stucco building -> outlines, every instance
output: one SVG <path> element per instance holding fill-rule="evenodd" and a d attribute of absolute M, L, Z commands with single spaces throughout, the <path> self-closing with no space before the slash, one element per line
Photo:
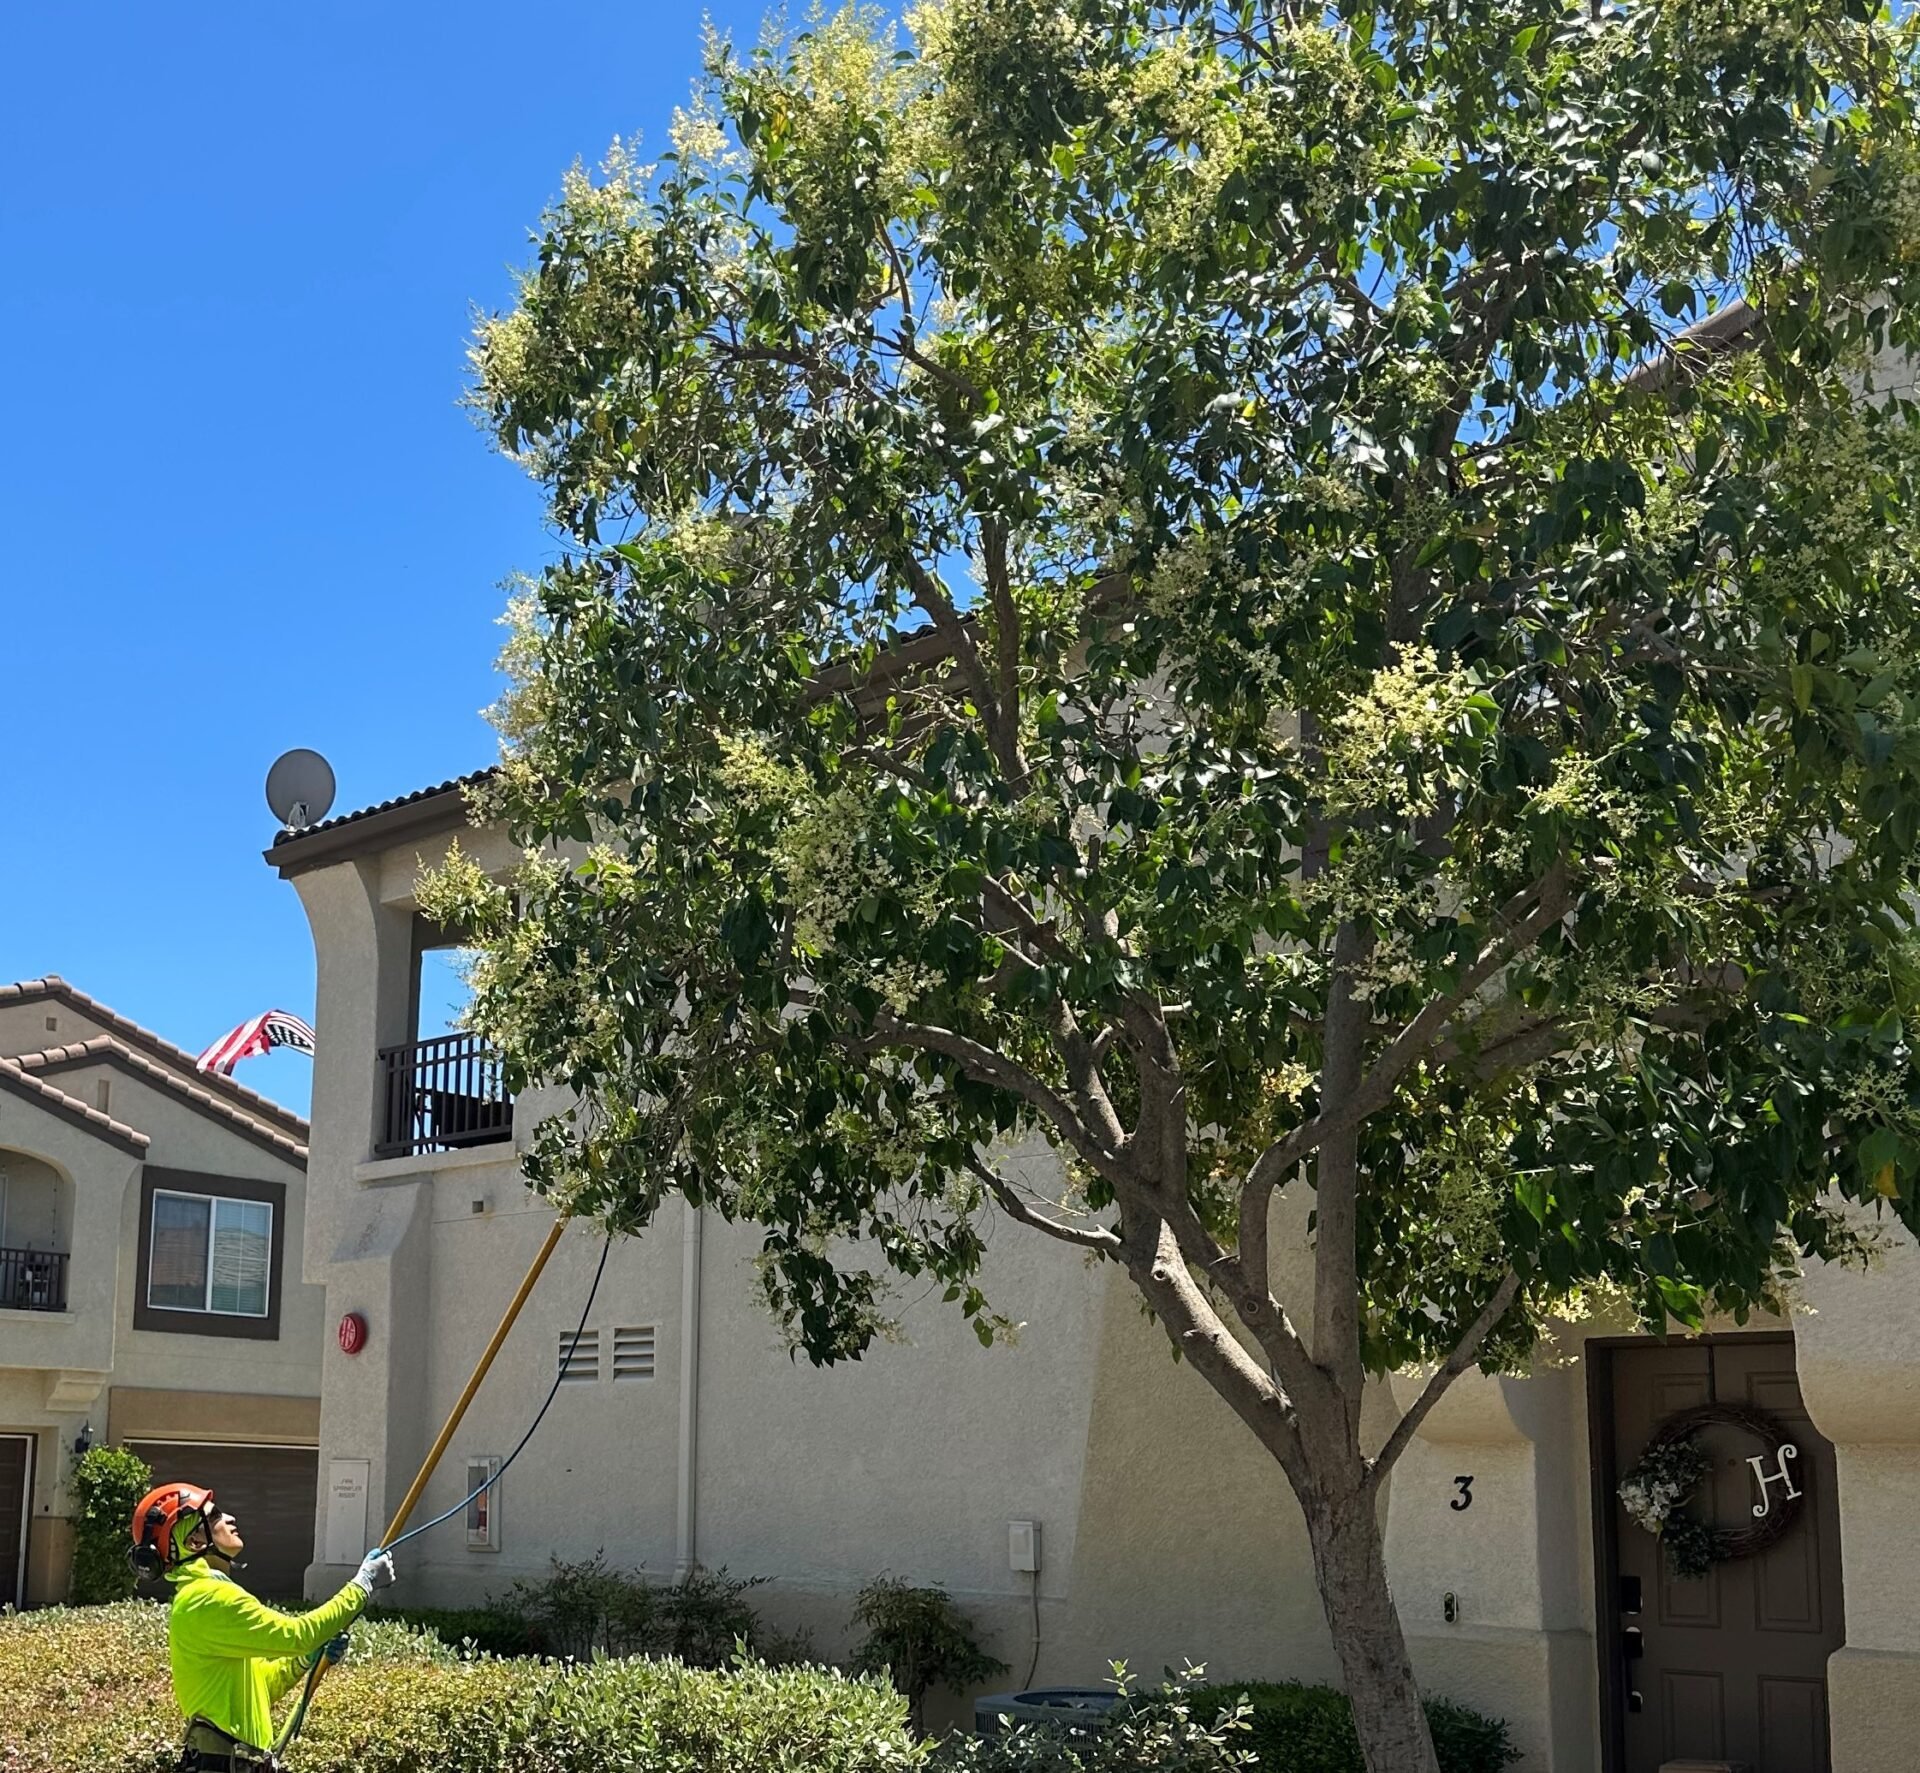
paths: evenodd
<path fill-rule="evenodd" d="M 882 1570 L 945 1585 L 982 1624 L 1015 1683 L 1098 1683 L 1115 1657 L 1151 1679 L 1191 1658 L 1219 1675 L 1336 1678 L 1297 1508 L 1279 1473 L 1199 1379 L 1175 1365 L 1121 1276 L 1003 1222 L 993 1238 L 985 1282 L 996 1306 L 1027 1326 L 1017 1346 L 986 1351 L 936 1297 L 907 1307 L 908 1341 L 828 1372 L 791 1360 L 755 1292 L 753 1233 L 672 1206 L 641 1240 L 617 1246 L 580 1347 L 568 1344 L 598 1251 L 588 1231 L 567 1236 L 424 1500 L 448 1508 L 514 1443 L 563 1362 L 569 1375 L 543 1428 L 486 1513 L 409 1544 L 400 1563 L 403 1600 L 467 1603 L 595 1549 L 663 1580 L 695 1563 L 772 1579 L 755 1598 L 778 1623 L 810 1625 L 822 1651 L 841 1647 L 852 1592 Z M 1390 1570 L 1421 1677 L 1433 1690 L 1508 1717 L 1530 1773 L 1650 1773 L 1681 1757 L 1784 1773 L 1892 1773 L 1915 1765 L 1920 1714 L 1920 1254 L 1903 1240 L 1872 1273 L 1814 1271 L 1791 1321 L 1670 1344 L 1589 1326 L 1561 1337 L 1558 1360 L 1523 1381 L 1468 1377 L 1429 1420 L 1392 1479 L 1387 1511 Z M 455 837 L 489 869 L 514 861 L 502 833 L 469 829 L 459 781 L 280 837 L 268 859 L 300 892 L 317 944 L 318 1030 L 305 1280 L 326 1289 L 329 1322 L 360 1314 L 365 1346 L 325 1351 L 314 1592 L 336 1584 L 397 1503 L 552 1217 L 520 1184 L 514 1153 L 544 1110 L 538 1096 L 507 1105 L 485 1052 L 465 1035 L 420 1038 L 421 959 L 449 939 L 415 910 L 415 880 Z M 1763 1501 L 1794 1512 L 1788 1533 L 1762 1554 L 1677 1582 L 1616 1500 L 1617 1481 L 1660 1423 L 1704 1403 L 1764 1410 L 1763 1433 L 1715 1425 L 1714 1513 L 1731 1524 Z M 1273 1242 L 1301 1257 L 1289 1298 L 1305 1307 L 1305 1203 L 1282 1195 Z M 1014 1568 L 1009 1526 L 1038 1524 L 1038 1571 Z M 1377 1433 L 1408 1398 L 1396 1382 L 1376 1392 Z"/>
<path fill-rule="evenodd" d="M 323 1290 L 302 1283 L 307 1128 L 304 1120 L 229 1079 L 196 1071 L 194 1057 L 53 976 L 0 987 L 0 1604 L 42 1604 L 65 1599 L 72 1538 L 66 1479 L 79 1446 L 103 1440 L 132 1446 L 152 1464 L 212 1485 L 244 1521 L 251 1545 L 250 1580 L 264 1595 L 298 1595 L 317 1464 Z"/>

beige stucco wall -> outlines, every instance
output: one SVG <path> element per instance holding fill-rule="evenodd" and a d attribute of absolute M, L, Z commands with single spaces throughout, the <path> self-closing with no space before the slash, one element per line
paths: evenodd
<path fill-rule="evenodd" d="M 1527 1767 L 1561 1773 L 1591 1773 L 1596 1766 L 1597 1661 L 1593 1629 L 1593 1558 L 1584 1366 L 1574 1365 L 1518 1380 L 1470 1373 L 1455 1384 L 1410 1443 L 1392 1480 L 1387 1535 L 1390 1573 L 1417 1674 L 1427 1688 L 1509 1720 Z M 1395 1378 L 1392 1385 L 1398 1407 L 1409 1406 L 1422 1388 L 1419 1378 Z M 1469 1506 L 1459 1509 L 1462 1477 L 1471 1478 Z"/>
<path fill-rule="evenodd" d="M 11 1000 L 0 1004 L 0 1054 L 11 1055 L 40 1052 L 54 1046 L 80 1042 L 107 1030 L 102 1023 L 62 1001 L 43 999 L 35 1001 Z"/>
<path fill-rule="evenodd" d="M 113 1363 L 115 1303 L 123 1272 L 131 1273 L 131 1254 L 123 1262 L 120 1231 L 128 1195 L 140 1168 L 140 1159 L 118 1145 L 97 1137 L 77 1124 L 8 1092 L 0 1092 L 0 1149 L 27 1154 L 58 1175 L 67 1194 L 71 1239 L 67 1278 L 67 1309 L 63 1312 L 0 1310 L 0 1368 L 31 1371 L 45 1394 L 52 1373 L 94 1373 L 96 1389 Z M 16 1421 L 0 1427 L 25 1426 Z"/>
<path fill-rule="evenodd" d="M 306 1178 L 302 1167 L 202 1114 L 164 1088 L 104 1065 L 72 1067 L 53 1080 L 86 1096 L 97 1076 L 111 1078 L 116 1115 L 152 1137 L 147 1159 L 151 1165 L 209 1176 L 284 1184 L 287 1192 L 278 1339 L 257 1341 L 134 1329 L 132 1316 L 140 1278 L 132 1273 L 138 1248 L 140 1189 L 130 1186 L 122 1205 L 118 1234 L 129 1280 L 119 1291 L 115 1309 L 114 1385 L 205 1392 L 224 1390 L 252 1395 L 318 1395 L 319 1346 L 323 1335 L 324 1291 L 302 1281 Z"/>
<path fill-rule="evenodd" d="M 1795 1323 L 1803 1399 L 1816 1424 L 1835 1444 L 1839 1475 L 1847 1642 L 1828 1664 L 1835 1773 L 1909 1773 L 1920 1751 L 1920 1577 L 1920 1302 L 1920 1255 L 1907 1233 L 1889 1234 L 1890 1250 L 1869 1272 L 1819 1269 L 1807 1278 L 1806 1311 Z"/>

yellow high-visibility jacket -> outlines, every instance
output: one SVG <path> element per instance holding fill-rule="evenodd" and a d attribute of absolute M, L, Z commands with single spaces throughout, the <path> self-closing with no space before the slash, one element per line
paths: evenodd
<path fill-rule="evenodd" d="M 310 1656 L 345 1628 L 361 1610 L 365 1598 L 358 1584 L 349 1582 L 332 1599 L 303 1614 L 285 1614 L 264 1604 L 227 1576 L 197 1558 L 168 1574 L 173 1590 L 169 1624 L 170 1661 L 175 1696 L 186 1718 L 201 1716 L 248 1746 L 264 1751 L 273 1743 L 272 1703 L 304 1678 Z"/>

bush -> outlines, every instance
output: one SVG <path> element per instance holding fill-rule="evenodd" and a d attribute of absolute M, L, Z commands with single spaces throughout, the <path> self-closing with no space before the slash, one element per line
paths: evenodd
<path fill-rule="evenodd" d="M 74 1605 L 96 1605 L 132 1598 L 138 1579 L 129 1562 L 131 1520 L 135 1506 L 153 1485 L 153 1473 L 146 1463 L 126 1449 L 101 1445 L 90 1448 L 75 1464 L 70 1483 L 77 1506 L 70 1597 Z"/>
<path fill-rule="evenodd" d="M 757 1654 L 768 1637 L 744 1595 L 764 1579 L 731 1577 L 726 1571 L 695 1571 L 673 1584 L 649 1584 L 639 1575 L 613 1570 L 601 1550 L 583 1562 L 552 1561 L 550 1576 L 537 1582 L 516 1581 L 507 1598 L 492 1609 L 503 1618 L 519 1622 L 537 1652 L 584 1661 L 597 1654 L 672 1656 L 694 1667 L 715 1668 L 729 1664 L 741 1642 Z M 791 1660 L 792 1640 L 779 1639 L 783 1660 Z"/>
<path fill-rule="evenodd" d="M 1248 1706 L 1249 1739 L 1260 1773 L 1365 1773 L 1348 1699 L 1333 1688 L 1295 1683 L 1246 1682 L 1218 1684 L 1190 1691 L 1186 1702 L 1197 1716 L 1213 1715 L 1244 1701 Z M 1499 1773 L 1519 1757 L 1504 1723 L 1447 1700 L 1429 1698 L 1425 1704 L 1441 1773 Z"/>
<path fill-rule="evenodd" d="M 483 1607 L 456 1609 L 374 1607 L 365 1617 L 371 1622 L 388 1622 L 416 1632 L 430 1632 L 451 1649 L 469 1646 L 485 1655 L 508 1657 L 536 1655 L 540 1649 L 527 1619 L 509 1607 L 496 1604 Z"/>
<path fill-rule="evenodd" d="M 867 1634 L 854 1648 L 850 1667 L 858 1674 L 887 1674 L 909 1702 L 916 1727 L 921 1724 L 924 1696 L 938 1684 L 959 1691 L 1007 1671 L 1007 1665 L 986 1653 L 974 1638 L 971 1624 L 941 1587 L 913 1587 L 900 1579 L 878 1578 L 857 1595 L 852 1624 Z"/>
<path fill-rule="evenodd" d="M 751 1660 L 730 1671 L 697 1670 L 672 1661 L 604 1660 L 588 1665 L 458 1656 L 431 1633 L 371 1620 L 354 1628 L 352 1657 L 323 1687 L 290 1763 L 295 1773 L 477 1773 L 481 1770 L 535 1765 L 551 1773 L 636 1773 L 636 1769 L 699 1768 L 705 1773 L 762 1773 L 776 1766 L 828 1773 L 912 1773 L 926 1758 L 906 1729 L 904 1701 L 879 1680 L 850 1680 L 821 1669 L 776 1670 Z M 63 1609 L 0 1618 L 0 1764 L 10 1773 L 172 1773 L 182 1726 L 169 1687 L 165 1606 L 132 1602 L 82 1611 Z"/>
<path fill-rule="evenodd" d="M 936 1773 L 1253 1773 L 1260 1765 L 1251 1747 L 1247 1705 L 1222 1707 L 1210 1689 L 1204 1703 L 1191 1685 L 1175 1683 L 1133 1706 L 1124 1706 L 1095 1727 L 1023 1723 L 990 1738 L 952 1737 L 935 1752 Z M 1116 1671 L 1123 1697 L 1127 1694 L 1124 1668 Z"/>

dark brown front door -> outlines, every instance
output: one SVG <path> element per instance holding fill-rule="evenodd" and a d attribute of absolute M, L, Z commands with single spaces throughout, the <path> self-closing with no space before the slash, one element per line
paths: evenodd
<path fill-rule="evenodd" d="M 19 1435 L 0 1435 L 0 1602 L 17 1607 L 23 1605 L 32 1467 L 33 1439 Z"/>
<path fill-rule="evenodd" d="M 1814 1428 L 1801 1402 L 1791 1338 L 1756 1336 L 1616 1347 L 1607 1352 L 1611 1407 L 1601 1413 L 1612 1440 L 1600 1464 L 1611 1518 L 1611 1569 L 1605 1572 L 1612 1640 L 1609 1687 L 1615 1703 L 1618 1773 L 1656 1773 L 1669 1760 L 1726 1761 L 1751 1773 L 1829 1773 L 1826 1659 L 1844 1640 L 1835 1466 L 1832 1448 Z M 1661 1544 L 1627 1517 L 1614 1492 L 1662 1422 L 1678 1412 L 1709 1403 L 1740 1403 L 1766 1412 L 1783 1424 L 1800 1455 L 1789 1470 L 1804 1499 L 1788 1536 L 1753 1557 L 1716 1564 L 1704 1577 L 1686 1581 L 1669 1574 Z M 1694 1501 L 1694 1512 L 1725 1528 L 1749 1523 L 1761 1490 L 1748 1459 L 1767 1450 L 1741 1428 L 1713 1425 L 1698 1438 L 1712 1460 L 1712 1476 Z"/>

